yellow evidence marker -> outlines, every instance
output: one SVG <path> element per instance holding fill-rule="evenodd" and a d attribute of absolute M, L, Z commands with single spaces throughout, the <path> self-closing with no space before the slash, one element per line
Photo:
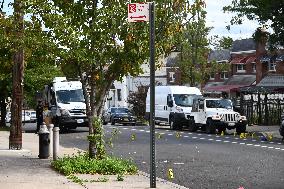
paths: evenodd
<path fill-rule="evenodd" d="M 131 139 L 133 142 L 136 138 L 136 135 L 134 134 L 131 135 Z"/>
<path fill-rule="evenodd" d="M 222 131 L 221 134 L 221 136 L 224 136 L 224 131 Z"/>
<path fill-rule="evenodd" d="M 173 179 L 174 178 L 174 174 L 172 169 L 169 169 L 168 172 L 168 179 Z"/>
<path fill-rule="evenodd" d="M 176 138 L 180 138 L 181 136 L 182 135 L 178 132 L 176 132 Z"/>

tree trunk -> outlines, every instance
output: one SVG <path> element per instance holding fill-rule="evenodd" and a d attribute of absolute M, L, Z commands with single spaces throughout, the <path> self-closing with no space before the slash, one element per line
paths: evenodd
<path fill-rule="evenodd" d="M 20 0 L 14 0 L 14 11 L 15 19 L 14 17 L 15 31 L 15 35 L 19 37 L 15 41 L 15 52 L 13 58 L 14 65 L 13 66 L 13 88 L 12 95 L 11 118 L 11 124 L 9 142 L 9 149 L 15 149 L 19 150 L 22 149 L 22 115 L 23 93 L 23 85 L 24 63 L 24 58 L 23 37 L 24 33 L 23 14 L 24 16 L 23 9 L 23 2 Z"/>

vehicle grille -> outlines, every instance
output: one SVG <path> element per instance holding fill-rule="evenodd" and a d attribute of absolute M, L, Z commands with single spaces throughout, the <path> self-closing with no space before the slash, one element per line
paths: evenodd
<path fill-rule="evenodd" d="M 85 116 L 86 115 L 85 110 L 78 110 L 80 109 L 76 110 L 78 109 L 74 109 L 69 111 L 72 117 L 73 116 Z"/>
<path fill-rule="evenodd" d="M 236 122 L 237 120 L 237 114 L 223 114 L 222 116 L 222 120 L 226 122 Z"/>

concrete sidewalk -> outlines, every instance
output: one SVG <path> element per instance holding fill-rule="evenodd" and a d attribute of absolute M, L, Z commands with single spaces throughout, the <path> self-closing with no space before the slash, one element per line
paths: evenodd
<path fill-rule="evenodd" d="M 101 179 L 104 178 L 108 178 L 108 182 L 85 182 L 81 185 L 73 182 L 67 179 L 66 176 L 59 174 L 50 167 L 51 159 L 38 159 L 38 135 L 31 133 L 23 133 L 23 150 L 9 150 L 9 132 L 4 131 L 0 131 L 0 188 L 7 189 L 131 189 L 129 188 L 141 189 L 150 188 L 150 182 L 149 177 L 147 174 L 140 172 L 137 175 L 125 176 L 123 181 L 116 181 L 117 176 L 89 175 L 75 175 L 82 179 L 87 179 L 88 181 Z M 186 188 L 164 180 L 157 178 L 157 188 L 168 189 L 176 188 L 185 189 Z M 68 148 L 64 148 L 60 146 L 60 155 L 76 153 L 79 149 Z"/>

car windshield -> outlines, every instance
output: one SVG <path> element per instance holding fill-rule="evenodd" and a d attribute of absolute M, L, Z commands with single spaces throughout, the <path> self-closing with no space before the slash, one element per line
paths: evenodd
<path fill-rule="evenodd" d="M 193 99 L 197 96 L 196 95 L 184 94 L 175 94 L 173 95 L 175 103 L 178 106 L 191 107 L 193 103 Z"/>
<path fill-rule="evenodd" d="M 213 99 L 215 100 L 206 100 L 206 107 L 209 108 L 221 108 L 232 109 L 232 102 L 230 100 L 226 99 L 215 99 L 217 100 Z"/>
<path fill-rule="evenodd" d="M 82 89 L 78 89 L 76 90 L 62 90 L 56 91 L 57 101 L 60 103 L 78 102 L 84 102 L 83 90 Z"/>
<path fill-rule="evenodd" d="M 127 113 L 130 111 L 126 108 L 111 108 L 111 112 L 114 113 Z"/>

